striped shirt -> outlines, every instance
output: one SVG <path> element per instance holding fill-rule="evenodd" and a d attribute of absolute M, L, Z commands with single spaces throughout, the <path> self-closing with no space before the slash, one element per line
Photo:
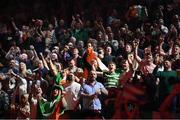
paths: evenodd
<path fill-rule="evenodd" d="M 119 85 L 119 79 L 120 73 L 112 72 L 114 73 L 105 73 L 104 76 L 106 80 L 104 84 L 105 88 L 111 88 L 112 87 L 117 88 Z"/>

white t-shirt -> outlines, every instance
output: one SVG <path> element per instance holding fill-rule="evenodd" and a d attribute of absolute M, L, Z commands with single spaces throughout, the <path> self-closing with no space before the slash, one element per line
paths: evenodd
<path fill-rule="evenodd" d="M 79 99 L 78 95 L 80 90 L 81 85 L 78 83 L 74 81 L 71 83 L 66 87 L 65 88 L 66 93 L 65 97 L 67 104 L 67 106 L 66 110 L 74 110 L 74 109 L 76 106 L 78 102 L 78 97 Z"/>

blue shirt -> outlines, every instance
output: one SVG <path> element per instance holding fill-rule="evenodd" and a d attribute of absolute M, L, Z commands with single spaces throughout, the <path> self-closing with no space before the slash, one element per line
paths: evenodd
<path fill-rule="evenodd" d="M 83 104 L 82 109 L 85 110 L 101 110 L 101 103 L 99 98 L 95 98 L 93 99 L 85 97 L 83 97 Z M 95 94 L 96 92 L 97 91 L 103 88 L 104 88 L 103 84 L 99 82 L 95 81 L 94 80 L 95 84 L 94 85 L 88 84 L 84 84 L 81 88 L 81 92 L 80 90 L 81 95 L 83 93 L 91 95 Z"/>

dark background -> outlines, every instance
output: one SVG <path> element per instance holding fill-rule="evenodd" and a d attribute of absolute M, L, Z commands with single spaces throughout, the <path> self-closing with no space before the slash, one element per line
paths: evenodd
<path fill-rule="evenodd" d="M 76 13 L 84 14 L 84 17 L 90 19 L 94 19 L 92 18 L 99 15 L 105 18 L 112 9 L 116 9 L 118 11 L 119 15 L 120 16 L 124 15 L 125 11 L 127 11 L 128 7 L 133 4 L 138 4 L 145 5 L 150 9 L 156 9 L 156 8 L 159 4 L 163 4 L 173 0 L 0 0 L 0 20 L 3 21 L 7 21 L 12 17 L 13 17 L 18 21 L 21 23 L 28 21 L 29 19 L 36 18 L 44 19 L 45 18 L 53 18 L 51 17 L 55 16 L 58 18 L 62 18 L 69 21 L 71 20 L 71 16 Z"/>

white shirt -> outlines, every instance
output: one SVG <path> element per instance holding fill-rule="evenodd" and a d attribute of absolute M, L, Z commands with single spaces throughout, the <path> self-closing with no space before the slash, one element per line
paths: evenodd
<path fill-rule="evenodd" d="M 66 93 L 65 97 L 67 104 L 67 106 L 66 110 L 74 110 L 74 109 L 76 106 L 78 102 L 78 96 L 80 89 L 81 85 L 78 83 L 74 81 L 71 83 L 66 87 L 65 88 Z"/>
<path fill-rule="evenodd" d="M 18 83 L 14 92 L 14 96 L 16 96 L 17 93 L 19 96 L 19 100 L 23 94 L 27 93 L 27 83 L 26 79 L 25 79 L 21 77 L 19 79 L 19 83 Z"/>

